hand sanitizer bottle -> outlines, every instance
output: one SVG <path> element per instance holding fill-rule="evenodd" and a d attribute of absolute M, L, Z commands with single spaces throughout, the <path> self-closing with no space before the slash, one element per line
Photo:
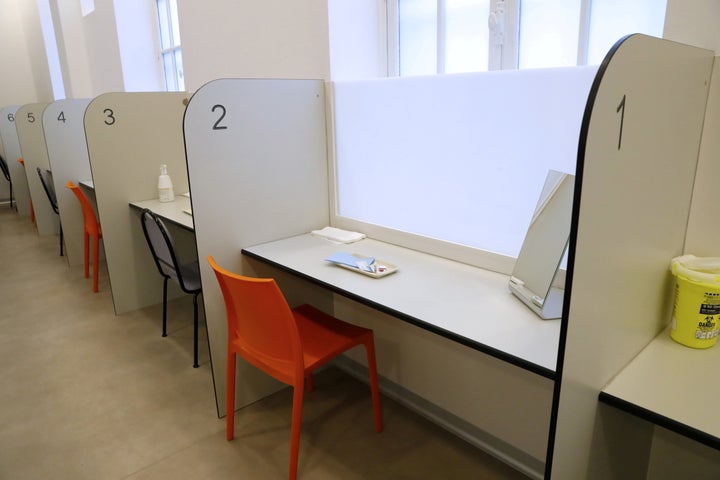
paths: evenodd
<path fill-rule="evenodd" d="M 158 179 L 158 197 L 160 202 L 169 202 L 174 201 L 174 194 L 172 182 L 167 172 L 167 167 L 164 163 L 160 167 L 160 175 Z"/>

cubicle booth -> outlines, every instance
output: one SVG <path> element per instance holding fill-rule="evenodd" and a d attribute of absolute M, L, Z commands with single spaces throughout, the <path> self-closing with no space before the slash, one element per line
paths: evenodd
<path fill-rule="evenodd" d="M 684 416 L 683 410 L 698 411 L 716 397 L 668 383 L 666 371 L 652 371 L 642 357 L 656 358 L 656 343 L 688 370 L 715 357 L 712 352 L 694 351 L 666 339 L 673 297 L 669 260 L 684 252 L 716 256 L 712 242 L 717 226 L 705 224 L 719 199 L 711 179 L 716 177 L 718 140 L 701 133 L 719 122 L 720 105 L 717 93 L 707 102 L 714 57 L 709 51 L 635 34 L 618 42 L 600 67 L 504 72 L 327 84 L 310 80 L 217 79 L 197 91 L 189 102 L 184 121 L 185 144 L 215 386 L 219 405 L 225 397 L 225 313 L 221 295 L 205 257 L 212 254 L 223 267 L 245 274 L 277 277 L 292 306 L 306 300 L 375 331 L 382 390 L 392 397 L 534 478 L 641 478 L 673 470 L 659 466 L 673 442 L 662 433 L 670 430 L 693 441 L 717 449 L 718 432 Z M 507 285 L 548 169 L 576 176 L 561 318 L 546 321 L 512 295 Z M 369 278 L 328 265 L 323 256 L 336 251 L 357 252 L 397 263 L 397 272 L 382 278 Z M 280 387 L 239 365 L 237 407 L 245 405 Z M 350 245 L 324 244 L 309 232 L 328 225 L 365 233 L 369 238 Z M 655 408 L 636 392 L 647 378 L 679 408 L 673 412 Z M 460 227 L 450 242 L 440 242 L 431 229 L 440 218 Z M 353 374 L 362 371 L 362 358 L 351 353 L 337 364 Z"/>
<path fill-rule="evenodd" d="M 51 103 L 45 109 L 42 116 L 42 122 L 48 158 L 54 184 L 65 242 L 65 253 L 69 266 L 82 265 L 84 261 L 84 224 L 82 211 L 74 194 L 65 186 L 69 180 L 76 184 L 81 180 L 91 179 L 91 173 L 84 127 L 84 116 L 86 107 L 90 104 L 90 99 L 66 99 Z"/>
<path fill-rule="evenodd" d="M 436 166 L 450 161 L 439 146 L 450 136 L 457 142 L 472 143 L 470 157 L 458 163 L 454 175 L 473 181 L 463 169 L 475 166 L 486 150 L 478 146 L 477 123 L 488 124 L 482 113 L 498 92 L 482 82 L 506 83 L 505 100 L 523 91 L 522 102 L 514 105 L 515 112 L 523 111 L 539 78 L 554 90 L 541 106 L 544 116 L 552 106 L 570 117 L 527 148 L 532 151 L 541 147 L 557 152 L 554 168 L 573 167 L 583 107 L 596 69 L 586 68 L 531 72 L 524 78 L 516 72 L 404 80 L 414 87 L 405 90 L 403 80 L 374 81 L 363 84 L 330 85 L 332 96 L 326 99 L 322 81 L 241 79 L 213 81 L 198 90 L 189 102 L 185 118 L 185 139 L 198 253 L 201 263 L 205 307 L 217 400 L 222 406 L 225 393 L 226 318 L 221 293 L 205 258 L 212 254 L 223 267 L 252 276 L 277 277 L 291 304 L 309 301 L 352 321 L 374 328 L 384 392 L 533 476 L 542 475 L 550 418 L 560 327 L 560 321 L 543 321 L 511 295 L 507 286 L 512 264 L 509 255 L 488 255 L 483 269 L 463 261 L 473 254 L 484 255 L 478 248 L 455 246 L 455 260 L 441 258 L 453 255 L 446 242 L 439 255 L 429 255 L 419 235 L 410 240 L 413 249 L 393 249 L 391 243 L 404 244 L 408 234 L 366 222 L 360 228 L 338 213 L 338 188 L 352 190 L 353 179 L 362 193 L 383 196 L 374 206 L 381 210 L 388 191 L 400 186 L 377 165 L 392 165 L 394 159 L 404 162 L 394 173 L 406 178 L 422 167 L 438 174 L 433 181 L 443 184 L 453 177 Z M 386 252 L 385 260 L 398 263 L 399 272 L 382 279 L 364 279 L 331 266 L 322 260 L 330 251 L 319 251 L 307 233 L 331 224 L 364 232 L 374 238 L 345 248 L 372 248 L 363 253 Z M 517 249 L 543 186 L 548 165 L 534 167 L 517 181 L 531 192 L 519 210 Z M 280 385 L 256 376 L 253 368 L 239 364 L 237 406 L 248 404 Z M 310 256 L 293 264 L 294 259 L 273 257 L 274 241 L 295 238 Z M 451 200 L 460 209 L 476 204 L 477 180 Z M 458 112 L 470 111 L 460 132 L 439 128 Z M 350 356 L 339 365 L 361 377 L 362 358 Z M 379 294 L 362 292 L 363 281 L 375 282 Z M 457 95 L 442 110 L 435 94 L 450 96 Z M 366 168 L 347 173 L 357 159 L 356 153 Z M 410 119 L 423 123 L 421 132 L 407 126 Z M 390 128 L 384 143 L 378 137 L 381 128 Z M 414 203 L 402 207 L 407 215 L 414 215 Z M 519 173 L 516 167 L 505 176 L 509 182 Z M 409 299 L 401 305 L 393 304 L 394 296 Z M 465 210 L 453 219 L 466 224 Z M 397 148 L 382 157 L 384 149 L 391 145 Z M 445 291 L 455 283 L 457 292 Z M 407 281 L 418 282 L 414 291 Z M 378 149 L 369 153 L 368 144 Z"/>
<path fill-rule="evenodd" d="M 120 314 L 162 302 L 162 278 L 158 272 L 148 247 L 141 227 L 139 211 L 130 207 L 130 203 L 158 198 L 157 186 L 160 164 L 166 164 L 177 195 L 189 192 L 185 159 L 182 123 L 187 93 L 152 92 L 148 93 L 106 93 L 95 98 L 85 107 L 84 126 L 93 185 L 99 218 L 103 232 L 104 249 L 115 312 Z M 178 246 L 194 256 L 194 237 L 186 229 L 173 230 Z M 172 299 L 184 295 L 176 285 L 170 284 L 167 298 Z M 75 183 L 90 179 L 86 178 L 74 178 Z"/>
<path fill-rule="evenodd" d="M 30 198 L 27 177 L 23 168 L 17 161 L 22 155 L 16 125 L 16 115 L 20 106 L 8 106 L 0 109 L 0 133 L 5 158 L 8 165 L 13 186 L 13 194 L 18 214 L 22 216 L 26 216 L 30 215 Z"/>
<path fill-rule="evenodd" d="M 59 234 L 59 217 L 53 210 L 36 169 L 50 170 L 50 168 L 42 123 L 43 113 L 48 103 L 35 103 L 22 106 L 16 113 L 15 123 L 20 146 L 21 156 L 24 162 L 24 169 L 27 179 L 27 183 L 38 232 L 41 235 L 54 235 Z"/>

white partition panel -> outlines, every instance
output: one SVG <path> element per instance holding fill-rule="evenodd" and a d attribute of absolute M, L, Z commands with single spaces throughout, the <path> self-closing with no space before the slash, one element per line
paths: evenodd
<path fill-rule="evenodd" d="M 69 265 L 83 265 L 84 227 L 83 215 L 78 202 L 74 195 L 66 186 L 68 181 L 75 183 L 91 178 L 91 173 L 84 126 L 84 116 L 86 107 L 90 104 L 90 99 L 68 99 L 54 102 L 46 107 L 42 119 L 49 160 L 63 229 L 66 255 Z"/>
<path fill-rule="evenodd" d="M 598 409 L 598 394 L 603 387 L 669 323 L 673 299 L 672 278 L 668 269 L 671 258 L 683 252 L 713 58 L 713 52 L 636 34 L 616 44 L 600 68 L 589 98 L 580 138 L 574 210 L 561 347 L 564 352 L 557 369 L 562 379 L 556 388 L 555 429 L 548 458 L 552 479 L 608 478 L 643 478 L 648 457 L 651 430 L 618 424 L 617 413 Z"/>
<path fill-rule="evenodd" d="M 54 212 L 37 173 L 37 168 L 49 169 L 49 164 L 42 123 L 43 112 L 48 103 L 36 103 L 22 106 L 16 113 L 16 125 L 22 157 L 24 161 L 28 187 L 34 211 L 37 229 L 40 235 L 59 234 L 59 218 Z"/>
<path fill-rule="evenodd" d="M 0 109 L 0 134 L 2 141 L 6 161 L 10 171 L 11 179 L 13 183 L 13 193 L 17 206 L 17 210 L 20 215 L 25 216 L 30 215 L 30 198 L 28 188 L 27 179 L 24 169 L 17 161 L 22 156 L 16 126 L 16 114 L 20 106 L 9 106 L 4 108 Z"/>
<path fill-rule="evenodd" d="M 469 246 L 513 258 L 517 257 L 549 169 L 573 174 L 583 109 L 597 67 L 587 67 L 520 70 L 333 83 L 339 225 L 347 218 Z M 498 270 L 508 275 L 513 263 L 506 262 L 506 267 Z M 495 268 L 489 260 L 480 267 Z"/>
<path fill-rule="evenodd" d="M 182 121 L 187 93 L 108 93 L 95 98 L 87 107 L 84 122 L 91 168 L 100 220 L 115 311 L 118 314 L 162 302 L 162 281 L 147 246 L 137 212 L 130 209 L 129 202 L 158 198 L 157 183 L 160 164 L 166 164 L 177 194 L 188 191 L 187 172 L 183 142 Z M 169 297 L 177 296 L 181 293 L 172 283 Z"/>
<path fill-rule="evenodd" d="M 224 405 L 225 389 L 227 326 L 223 300 L 215 277 L 205 259 L 210 254 L 223 266 L 231 270 L 255 276 L 259 273 L 241 260 L 241 248 L 302 233 L 327 225 L 329 221 L 325 121 L 325 99 L 323 82 L 318 80 L 225 79 L 210 82 L 195 93 L 188 104 L 184 126 L 191 195 L 203 288 L 203 294 L 218 405 Z M 278 388 L 276 383 L 252 367 L 239 362 L 237 405 L 245 405 Z M 332 309 L 331 294 L 313 289 L 315 303 L 321 302 Z"/>

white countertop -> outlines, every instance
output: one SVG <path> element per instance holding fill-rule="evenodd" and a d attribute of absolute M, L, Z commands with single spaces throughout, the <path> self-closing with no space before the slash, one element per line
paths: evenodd
<path fill-rule="evenodd" d="M 318 282 L 339 293 L 367 304 L 405 320 L 550 378 L 554 377 L 559 343 L 560 320 L 543 320 L 510 293 L 508 286 L 509 276 L 367 238 L 351 244 L 336 244 L 310 234 L 306 234 L 243 249 L 244 253 Z M 385 277 L 373 278 L 337 266 L 323 260 L 335 252 L 356 253 L 397 265 L 398 271 Z"/>

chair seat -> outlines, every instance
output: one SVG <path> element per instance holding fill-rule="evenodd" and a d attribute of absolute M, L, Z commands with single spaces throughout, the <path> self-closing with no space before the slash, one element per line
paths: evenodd
<path fill-rule="evenodd" d="M 182 277 L 183 285 L 189 293 L 197 293 L 202 291 L 199 265 L 199 261 L 194 261 L 180 266 Z"/>
<path fill-rule="evenodd" d="M 292 310 L 296 322 L 303 349 L 304 365 L 306 373 L 311 372 L 336 356 L 354 346 L 362 344 L 368 337 L 372 337 L 372 330 L 348 323 L 329 315 L 310 305 L 303 305 Z"/>

